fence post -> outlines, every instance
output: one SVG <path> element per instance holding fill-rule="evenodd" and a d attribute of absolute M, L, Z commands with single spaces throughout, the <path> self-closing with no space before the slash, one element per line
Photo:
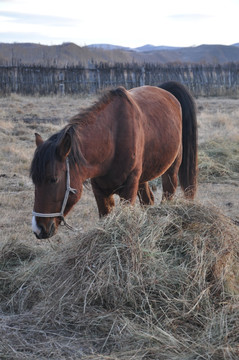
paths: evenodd
<path fill-rule="evenodd" d="M 140 86 L 144 86 L 145 84 L 145 68 L 144 65 L 141 69 L 140 82 Z"/>
<path fill-rule="evenodd" d="M 96 93 L 97 84 L 96 83 L 96 67 L 93 61 L 93 60 L 88 62 L 89 77 L 90 85 L 90 91 L 91 95 L 92 93 Z"/>
<path fill-rule="evenodd" d="M 64 76 L 64 72 L 60 72 L 58 77 L 59 85 L 59 91 L 61 96 L 64 96 L 65 95 L 65 91 Z"/>

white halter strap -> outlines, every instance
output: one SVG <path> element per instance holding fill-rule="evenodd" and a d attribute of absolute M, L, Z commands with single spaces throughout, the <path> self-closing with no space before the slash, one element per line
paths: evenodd
<path fill-rule="evenodd" d="M 72 230 L 75 230 L 68 224 L 67 224 L 64 218 L 64 212 L 69 196 L 70 191 L 71 193 L 76 194 L 77 192 L 77 190 L 70 187 L 70 173 L 69 160 L 67 156 L 66 161 L 66 190 L 64 198 L 61 209 L 61 211 L 57 213 L 40 213 L 33 211 L 32 214 L 33 216 L 40 217 L 45 217 L 43 218 L 50 217 L 60 217 L 62 222 L 67 227 Z"/>

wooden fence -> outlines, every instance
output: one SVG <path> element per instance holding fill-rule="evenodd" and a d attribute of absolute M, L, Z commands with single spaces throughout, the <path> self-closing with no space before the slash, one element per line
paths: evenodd
<path fill-rule="evenodd" d="M 138 64 L 120 64 L 111 65 L 102 63 L 98 64 L 90 63 L 88 67 L 76 66 L 62 68 L 38 66 L 0 66 L 0 95 L 6 95 L 13 93 L 17 93 L 26 95 L 71 94 L 75 94 L 80 93 L 85 94 L 96 93 L 108 88 L 123 86 L 128 89 L 139 86 L 146 85 L 151 85 L 156 86 L 166 81 L 172 80 L 180 82 L 186 85 L 195 96 L 239 96 L 239 63 L 232 63 L 224 65 L 174 65 L 144 64 L 143 66 Z"/>

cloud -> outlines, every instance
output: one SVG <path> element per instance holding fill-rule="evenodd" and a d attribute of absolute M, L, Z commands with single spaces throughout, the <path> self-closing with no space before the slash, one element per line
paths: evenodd
<path fill-rule="evenodd" d="M 53 26 L 74 26 L 78 24 L 79 20 L 74 19 L 70 18 L 61 17 L 46 15 L 29 14 L 9 11 L 0 11 L 0 17 L 4 17 L 8 21 L 9 21 L 20 24 L 37 24 Z"/>
<path fill-rule="evenodd" d="M 30 42 L 30 43 L 48 42 L 52 41 L 52 37 L 43 35 L 39 33 L 31 32 L 32 33 L 26 32 L 16 32 L 12 31 L 14 32 L 0 32 L 1 43 L 2 42 L 11 43 L 15 42 L 18 43 L 26 42 L 26 43 Z"/>
<path fill-rule="evenodd" d="M 191 13 L 193 14 L 178 14 L 172 15 L 167 18 L 169 18 L 173 20 L 180 21 L 202 21 L 202 20 L 210 18 L 212 16 L 203 14 Z"/>

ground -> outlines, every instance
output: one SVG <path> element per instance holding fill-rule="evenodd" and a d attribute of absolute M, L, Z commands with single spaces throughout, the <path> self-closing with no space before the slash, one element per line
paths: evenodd
<path fill-rule="evenodd" d="M 28 174 L 30 164 L 35 148 L 34 133 L 38 131 L 45 139 L 62 127 L 70 117 L 95 101 L 96 97 L 78 97 L 74 96 L 56 97 L 27 97 L 14 95 L 0 99 L 0 177 L 1 181 L 0 190 L 0 204 L 3 215 L 0 220 L 1 238 L 7 241 L 7 237 L 23 236 L 32 241 L 36 241 L 31 232 L 31 214 L 33 203 L 34 189 Z M 239 221 L 238 211 L 239 207 L 239 185 L 238 172 L 234 173 L 234 177 L 221 177 L 221 172 L 213 174 L 205 175 L 205 163 L 213 160 L 206 157 L 204 151 L 202 154 L 204 144 L 208 144 L 212 141 L 217 140 L 217 146 L 226 139 L 226 145 L 232 141 L 238 145 L 239 133 L 239 99 L 213 98 L 198 98 L 196 102 L 198 114 L 199 157 L 201 157 L 199 161 L 199 183 L 196 201 L 216 206 L 226 215 L 230 216 L 234 221 Z M 69 222 L 84 229 L 91 227 L 98 217 L 96 205 L 91 190 L 86 187 L 82 198 L 69 217 Z M 161 202 L 161 186 L 158 186 L 155 194 L 156 202 Z M 200 180 L 200 173 L 204 174 L 203 179 Z M 179 189 L 177 193 L 179 197 L 182 195 Z M 211 168 L 206 170 L 210 172 Z"/>
<path fill-rule="evenodd" d="M 0 100 L 0 314 L 0 358 L 17 360 L 72 359 L 128 360 L 159 359 L 159 355 L 166 360 L 198 359 L 225 360 L 238 358 L 238 279 L 239 169 L 239 99 L 197 98 L 199 141 L 199 185 L 195 202 L 177 202 L 183 193 L 178 188 L 176 202 L 161 204 L 161 185 L 159 180 L 153 182 L 157 206 L 143 210 L 139 207 L 118 206 L 111 216 L 98 221 L 97 208 L 90 186 L 85 187 L 82 198 L 67 219 L 68 223 L 81 230 L 74 233 L 63 227 L 49 240 L 37 240 L 31 230 L 31 218 L 34 196 L 34 188 L 29 177 L 29 169 L 35 146 L 35 132 L 40 133 L 45 140 L 64 125 L 68 118 L 92 102 L 95 98 L 67 97 L 26 97 L 13 95 Z"/>

